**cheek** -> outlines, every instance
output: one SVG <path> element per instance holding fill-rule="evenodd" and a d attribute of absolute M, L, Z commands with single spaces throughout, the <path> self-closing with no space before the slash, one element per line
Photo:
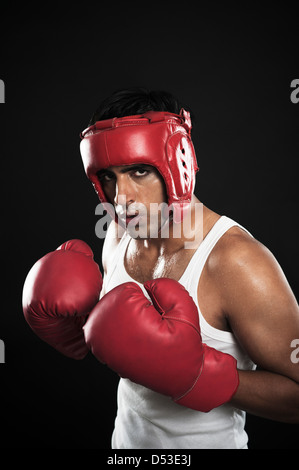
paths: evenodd
<path fill-rule="evenodd" d="M 146 199 L 147 202 L 151 203 L 155 202 L 158 203 L 167 202 L 168 199 L 165 184 L 163 178 L 158 174 L 153 176 L 144 189 L 143 195 Z"/>
<path fill-rule="evenodd" d="M 107 185 L 102 184 L 102 188 L 108 202 L 112 203 L 115 197 L 116 191 L 115 193 L 115 188 L 113 185 L 105 184 Z"/>

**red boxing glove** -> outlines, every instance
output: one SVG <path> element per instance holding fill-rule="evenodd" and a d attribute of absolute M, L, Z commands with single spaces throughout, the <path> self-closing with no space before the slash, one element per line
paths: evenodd
<path fill-rule="evenodd" d="M 171 397 L 176 403 L 205 413 L 229 401 L 237 390 L 239 381 L 235 358 L 212 348 L 202 343 L 197 308 L 192 298 L 181 284 L 171 279 L 163 278 L 149 281 L 144 284 L 153 304 L 145 296 L 137 283 L 130 282 L 119 285 L 104 296 L 92 311 L 84 327 L 86 342 L 97 359 L 110 367 L 120 375 L 157 392 Z"/>
<path fill-rule="evenodd" d="M 23 309 L 26 320 L 35 333 L 43 340 L 65 355 L 75 359 L 83 359 L 88 352 L 82 328 L 89 313 L 98 301 L 102 285 L 102 277 L 98 266 L 93 259 L 93 252 L 87 244 L 80 240 L 71 240 L 62 245 L 54 251 L 46 255 L 34 264 L 27 276 L 23 290 Z"/>

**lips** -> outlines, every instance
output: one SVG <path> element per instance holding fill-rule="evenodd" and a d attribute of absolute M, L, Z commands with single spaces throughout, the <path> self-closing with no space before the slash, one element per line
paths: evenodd
<path fill-rule="evenodd" d="M 117 215 L 119 219 L 120 219 L 128 225 L 128 224 L 134 220 L 135 220 L 134 224 L 137 223 L 137 218 L 139 219 L 140 217 L 139 212 L 129 213 L 131 212 L 122 211 L 118 211 L 116 210 Z"/>
<path fill-rule="evenodd" d="M 116 205 L 115 210 L 118 217 L 122 222 L 128 226 L 128 224 L 136 226 L 144 215 L 146 216 L 147 212 L 146 207 L 141 203 L 133 203 L 126 207 L 123 205 Z"/>
<path fill-rule="evenodd" d="M 126 225 L 128 225 L 130 223 L 134 220 L 134 225 L 136 225 L 140 219 L 141 216 L 137 213 L 138 214 L 128 215 L 128 213 L 125 217 Z"/>

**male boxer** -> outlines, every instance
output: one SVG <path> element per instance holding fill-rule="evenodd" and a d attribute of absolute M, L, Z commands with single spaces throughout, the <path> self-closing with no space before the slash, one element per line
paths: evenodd
<path fill-rule="evenodd" d="M 110 224 L 103 250 L 104 281 L 100 301 L 94 300 L 102 286 L 89 248 L 79 241 L 69 242 L 40 260 L 29 275 L 24 288 L 24 310 L 27 321 L 41 337 L 64 353 L 77 358 L 84 357 L 88 347 L 98 359 L 113 368 L 121 377 L 118 390 L 118 409 L 112 441 L 112 448 L 247 448 L 247 436 L 244 428 L 246 411 L 269 419 L 287 422 L 299 422 L 299 367 L 291 358 L 290 344 L 299 336 L 299 318 L 298 305 L 281 269 L 271 253 L 237 223 L 202 206 L 202 216 L 198 217 L 196 209 L 200 203 L 193 193 L 197 165 L 191 138 L 191 121 L 189 113 L 181 108 L 177 100 L 167 93 L 135 89 L 117 92 L 103 102 L 93 117 L 89 128 L 82 133 L 81 152 L 85 170 L 103 203 L 110 203 L 115 210 L 115 220 Z M 177 238 L 178 228 L 182 228 L 188 216 L 191 223 Z M 48 271 L 53 281 L 47 289 L 44 282 Z M 90 278 L 90 295 L 85 281 L 87 272 Z M 61 264 L 65 269 L 63 276 L 57 277 Z M 70 265 L 63 259 L 68 251 L 71 261 Z M 152 202 L 157 217 L 151 218 Z M 186 248 L 189 239 L 193 239 L 192 248 Z"/>

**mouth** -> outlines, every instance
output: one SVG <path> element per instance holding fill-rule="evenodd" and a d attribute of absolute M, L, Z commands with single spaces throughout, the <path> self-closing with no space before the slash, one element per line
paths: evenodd
<path fill-rule="evenodd" d="M 122 205 L 116 205 L 115 210 L 117 215 L 120 220 L 126 227 L 130 227 L 134 228 L 142 220 L 146 220 L 147 212 L 146 208 L 143 204 L 139 203 L 133 203 L 128 206 Z"/>
<path fill-rule="evenodd" d="M 134 225 L 136 225 L 141 217 L 141 215 L 138 211 L 133 213 L 132 213 L 125 211 L 116 211 L 118 218 L 127 226 L 134 221 Z"/>
<path fill-rule="evenodd" d="M 138 213 L 136 214 L 128 215 L 127 213 L 125 216 L 125 220 L 127 227 L 130 223 L 132 226 L 132 221 L 134 221 L 133 225 L 135 226 L 139 221 L 141 217 L 142 216 Z"/>

